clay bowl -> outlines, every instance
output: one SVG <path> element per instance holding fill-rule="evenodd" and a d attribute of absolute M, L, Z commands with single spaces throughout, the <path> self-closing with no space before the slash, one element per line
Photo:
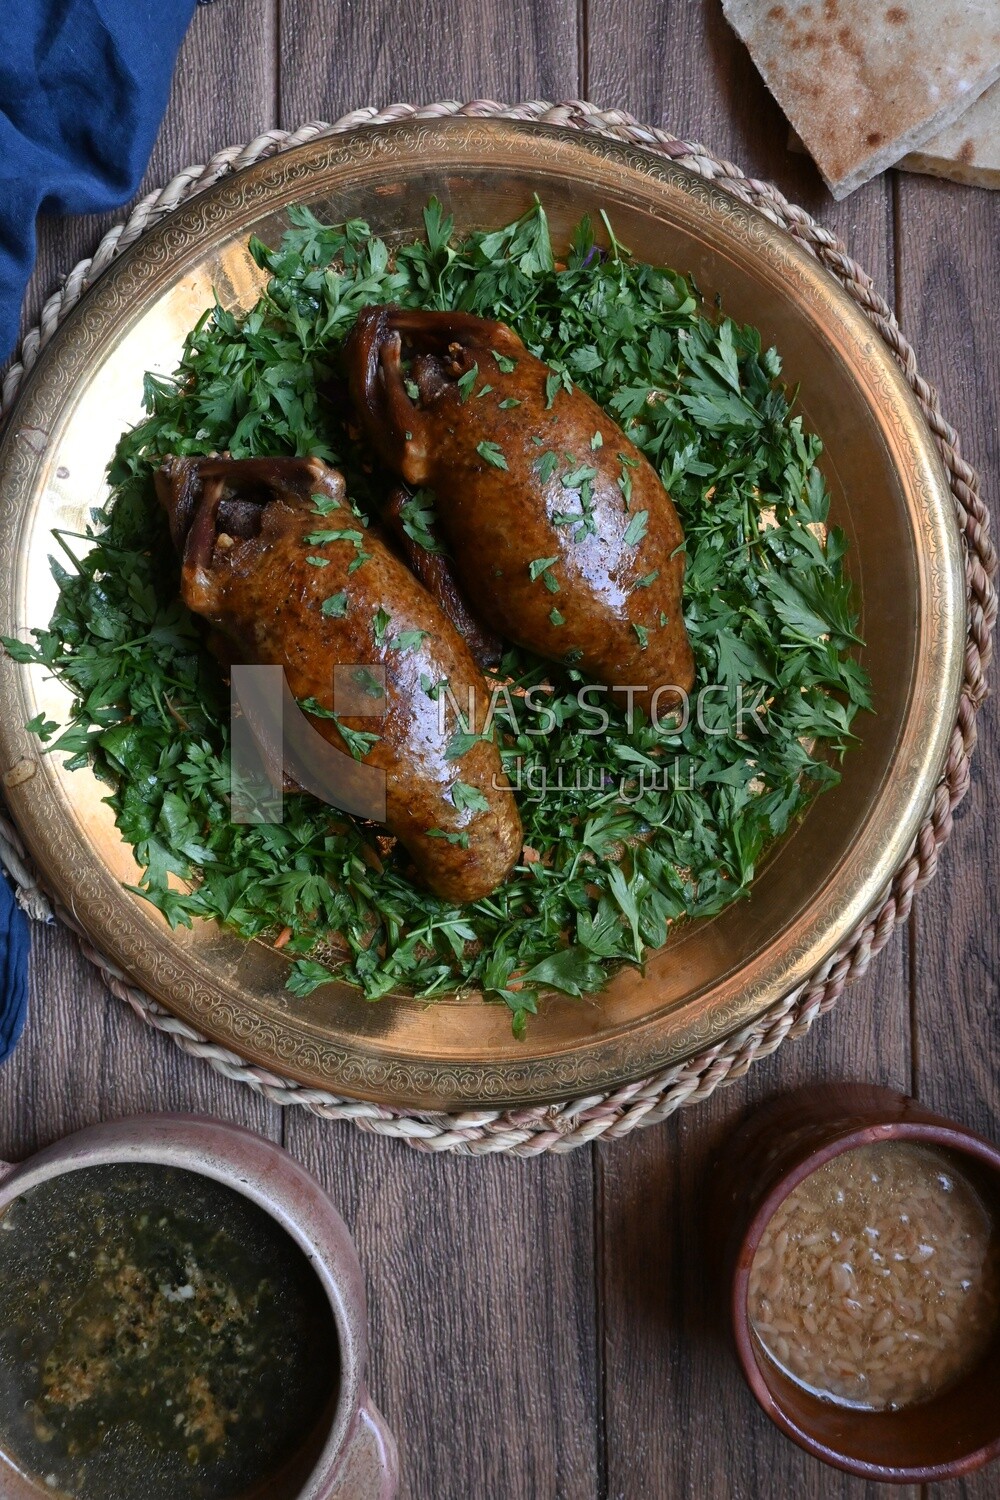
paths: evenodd
<path fill-rule="evenodd" d="M 157 1164 L 204 1175 L 244 1195 L 275 1219 L 308 1258 L 329 1301 L 339 1344 L 340 1378 L 319 1427 L 278 1474 L 264 1475 L 245 1500 L 356 1500 L 393 1500 L 398 1476 L 395 1441 L 366 1391 L 367 1338 L 365 1293 L 360 1265 L 346 1225 L 317 1181 L 281 1147 L 242 1128 L 220 1120 L 179 1114 L 159 1114 L 94 1125 L 56 1142 L 20 1164 L 0 1163 L 0 1217 L 21 1194 L 49 1179 L 73 1171 L 112 1163 Z M 0 1494 L 7 1500 L 39 1500 L 53 1493 L 40 1478 L 26 1476 L 0 1448 Z"/>
<path fill-rule="evenodd" d="M 954 1157 L 956 1169 L 1000 1209 L 1000 1149 L 983 1137 L 922 1107 L 917 1101 L 888 1089 L 865 1085 L 842 1084 L 793 1092 L 765 1104 L 727 1143 L 717 1169 L 713 1220 L 728 1288 L 732 1332 L 743 1373 L 760 1406 L 781 1430 L 809 1453 L 849 1473 L 885 1483 L 922 1483 L 965 1475 L 1000 1456 L 1000 1329 L 980 1363 L 938 1397 L 894 1411 L 870 1412 L 849 1409 L 811 1396 L 785 1377 L 760 1349 L 751 1331 L 747 1305 L 751 1264 L 762 1235 L 780 1203 L 809 1174 L 842 1151 L 887 1140 L 917 1143 L 946 1150 Z"/>

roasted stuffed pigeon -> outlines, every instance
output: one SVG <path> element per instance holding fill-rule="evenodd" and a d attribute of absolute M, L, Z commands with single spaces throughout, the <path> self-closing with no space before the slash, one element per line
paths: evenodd
<path fill-rule="evenodd" d="M 281 665 L 293 698 L 313 704 L 310 723 L 332 746 L 347 751 L 347 735 L 377 733 L 363 761 L 386 772 L 386 826 L 404 845 L 423 881 L 440 897 L 467 903 L 489 893 L 508 875 L 523 845 L 520 818 L 493 741 L 456 739 L 454 715 L 442 719 L 438 699 L 444 681 L 464 711 L 474 698 L 474 731 L 482 731 L 490 696 L 470 651 L 436 601 L 376 534 L 366 528 L 347 500 L 342 476 L 316 459 L 167 459 L 156 474 L 156 488 L 182 559 L 181 590 L 185 603 L 225 637 L 232 662 Z M 384 670 L 384 701 L 368 706 L 354 698 L 335 719 L 334 667 L 351 666 L 373 683 L 375 697 Z"/>
<path fill-rule="evenodd" d="M 612 688 L 638 687 L 632 698 L 646 709 L 666 709 L 693 685 L 693 659 L 682 616 L 683 533 L 675 508 L 652 466 L 600 407 L 531 354 L 508 326 L 462 313 L 410 311 L 383 305 L 362 310 L 345 350 L 349 384 L 359 420 L 382 461 L 410 486 L 429 486 L 434 493 L 437 521 L 466 603 L 487 628 L 546 657 L 578 665 L 582 672 Z"/>

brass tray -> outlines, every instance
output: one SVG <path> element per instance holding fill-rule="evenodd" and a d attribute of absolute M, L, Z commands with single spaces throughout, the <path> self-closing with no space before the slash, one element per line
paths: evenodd
<path fill-rule="evenodd" d="M 842 783 L 819 799 L 761 869 L 749 900 L 682 930 L 639 971 L 623 970 L 598 998 L 550 997 L 520 1044 L 511 1038 L 508 1011 L 465 994 L 427 1006 L 400 994 L 370 1005 L 346 985 L 328 985 L 302 1001 L 283 991 L 287 960 L 265 944 L 244 942 L 211 924 L 173 933 L 151 906 L 122 889 L 138 873 L 89 770 L 68 773 L 21 727 L 37 713 L 63 719 L 67 696 L 41 672 L 0 659 L 0 764 L 10 807 L 44 878 L 102 951 L 178 1016 L 246 1058 L 301 1082 L 389 1104 L 427 1109 L 540 1102 L 602 1090 L 676 1062 L 748 1024 L 815 970 L 876 904 L 911 843 L 938 780 L 957 710 L 966 626 L 964 572 L 951 495 L 920 412 L 881 340 L 839 286 L 789 236 L 753 210 L 675 165 L 630 147 L 545 126 L 460 120 L 395 125 L 318 139 L 221 182 L 148 231 L 100 280 L 51 342 L 19 402 L 0 452 L 0 633 L 21 635 L 50 619 L 56 591 L 47 566 L 53 526 L 75 530 L 105 494 L 104 470 L 120 431 L 139 418 L 143 372 L 173 370 L 186 332 L 217 292 L 224 306 L 244 310 L 257 298 L 263 278 L 245 248 L 251 231 L 273 245 L 284 231 L 287 205 L 301 201 L 332 221 L 363 215 L 389 240 L 418 234 L 427 197 L 438 194 L 462 231 L 505 223 L 542 196 L 557 243 L 584 212 L 608 211 L 621 240 L 640 258 L 691 272 L 702 290 L 779 347 L 807 426 L 822 436 L 834 520 L 847 531 L 877 712 L 858 721 L 862 744 L 846 758 Z"/>

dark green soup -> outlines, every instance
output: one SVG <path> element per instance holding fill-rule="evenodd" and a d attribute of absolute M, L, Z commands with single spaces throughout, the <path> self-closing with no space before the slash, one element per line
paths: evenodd
<path fill-rule="evenodd" d="M 21 1196 L 0 1220 L 0 1445 L 19 1466 L 59 1495 L 81 1500 L 230 1500 L 234 1496 L 296 1493 L 278 1477 L 296 1469 L 319 1443 L 322 1420 L 335 1399 L 339 1374 L 338 1344 L 330 1305 L 304 1254 L 272 1218 L 241 1195 L 196 1173 L 164 1167 L 118 1164 L 76 1170 L 48 1181 Z"/>

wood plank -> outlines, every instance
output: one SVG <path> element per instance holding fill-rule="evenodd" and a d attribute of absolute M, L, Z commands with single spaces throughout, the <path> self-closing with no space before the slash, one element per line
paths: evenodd
<path fill-rule="evenodd" d="M 419 1155 L 404 1144 L 362 1136 L 352 1127 L 324 1124 L 295 1109 L 286 1115 L 286 1146 L 324 1183 L 355 1236 L 369 1291 L 372 1391 L 399 1441 L 403 1477 L 399 1500 L 504 1500 L 508 1497 L 584 1500 L 597 1496 L 600 1394 L 595 1358 L 593 1185 L 590 1151 L 524 1162 Z"/>
<path fill-rule="evenodd" d="M 724 1292 L 715 1282 L 702 1222 L 712 1155 L 747 1112 L 771 1093 L 831 1077 L 877 1078 L 904 1088 L 909 1082 L 908 971 L 905 934 L 898 934 L 867 980 L 856 986 L 807 1039 L 754 1066 L 746 1080 L 715 1094 L 708 1104 L 683 1112 L 662 1128 L 640 1133 L 624 1144 L 600 1148 L 598 1168 L 605 1368 L 608 1496 L 640 1500 L 668 1495 L 744 1500 L 763 1495 L 861 1500 L 876 1489 L 825 1467 L 783 1438 L 758 1408 L 739 1373 L 720 1311 Z M 603 105 L 628 109 L 641 120 L 702 143 L 752 176 L 769 179 L 843 237 L 883 289 L 892 285 L 891 192 L 885 178 L 840 205 L 833 205 L 810 162 L 786 153 L 784 120 L 714 0 L 689 5 L 680 0 L 638 0 L 629 7 L 627 32 L 611 0 L 590 0 L 588 96 Z"/>
<path fill-rule="evenodd" d="M 364 5 L 316 5 L 313 0 L 282 0 L 281 15 L 280 121 L 288 129 L 315 118 L 332 120 L 356 107 L 404 102 L 419 103 L 447 99 L 495 99 L 508 102 L 535 96 L 555 100 L 576 96 L 579 88 L 579 33 L 576 0 L 499 0 L 470 7 L 466 0 L 373 0 Z"/>
<path fill-rule="evenodd" d="M 223 1078 L 205 1063 L 185 1056 L 170 1039 L 140 1022 L 129 1007 L 109 993 L 93 965 L 83 958 L 74 938 L 63 927 L 32 926 L 31 987 L 27 1028 L 15 1053 L 0 1070 L 0 1157 L 17 1160 L 62 1135 L 97 1121 L 157 1111 L 184 1111 L 221 1116 L 280 1140 L 281 1112 L 247 1088 Z"/>
<path fill-rule="evenodd" d="M 232 7 L 224 3 L 198 7 L 179 53 L 169 104 L 155 144 L 148 169 L 136 199 L 164 185 L 184 167 L 208 160 L 216 151 L 235 143 L 244 144 L 276 123 L 276 70 L 277 0 L 242 0 L 237 24 Z M 22 331 L 35 325 L 43 302 L 78 261 L 90 255 L 107 229 L 127 217 L 127 207 L 102 214 L 74 217 L 40 216 L 38 227 L 38 256 L 23 308 Z"/>
<path fill-rule="evenodd" d="M 1000 1140 L 1000 1023 L 996 1003 L 1000 940 L 995 911 L 995 894 L 1000 872 L 1000 842 L 995 811 L 1000 791 L 1000 714 L 993 696 L 980 717 L 972 789 L 956 815 L 954 837 L 943 854 L 938 878 L 918 900 L 916 922 L 921 959 L 915 992 L 917 1085 L 922 1101 Z M 992 317 L 1000 266 L 1000 200 L 991 193 L 921 177 L 902 176 L 899 197 L 901 323 L 915 346 L 922 373 L 939 388 L 944 413 L 960 433 L 966 458 L 979 469 L 996 524 L 995 498 L 1000 484 L 1000 455 L 996 442 L 1000 364 Z M 927 1487 L 928 1500 L 984 1500 L 997 1494 L 1000 1472 L 995 1465 L 966 1481 Z"/>

